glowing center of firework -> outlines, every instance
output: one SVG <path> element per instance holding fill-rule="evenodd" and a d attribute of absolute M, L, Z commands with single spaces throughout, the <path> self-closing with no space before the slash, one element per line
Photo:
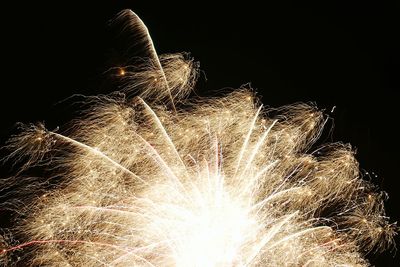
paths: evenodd
<path fill-rule="evenodd" d="M 177 240 L 173 243 L 176 250 L 174 254 L 174 260 L 177 266 L 194 266 L 232 266 L 236 262 L 240 261 L 237 256 L 243 241 L 247 238 L 254 221 L 249 218 L 247 210 L 228 194 L 223 185 L 221 177 L 216 178 L 212 177 L 210 181 L 220 181 L 207 189 L 196 188 L 191 192 L 192 202 L 191 204 L 196 206 L 184 211 L 177 211 L 177 218 L 178 222 L 173 222 L 172 229 L 172 240 Z"/>

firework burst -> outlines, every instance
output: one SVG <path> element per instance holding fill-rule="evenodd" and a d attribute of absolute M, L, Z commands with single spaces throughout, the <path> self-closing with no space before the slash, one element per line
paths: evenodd
<path fill-rule="evenodd" d="M 326 121 L 325 115 L 313 106 L 300 103 L 276 109 L 268 109 L 261 106 L 251 89 L 242 88 L 221 98 L 186 98 L 196 81 L 198 64 L 184 54 L 157 55 L 147 29 L 141 20 L 132 11 L 122 11 L 113 23 L 125 32 L 135 33 L 129 37 L 146 52 L 146 56 L 117 71 L 125 86 L 123 92 L 89 98 L 90 107 L 79 120 L 74 121 L 64 134 L 48 130 L 42 125 L 21 125 L 22 132 L 12 137 L 6 146 L 12 152 L 6 160 L 18 165 L 18 175 L 2 180 L 1 192 L 8 200 L 1 206 L 16 213 L 16 227 L 4 230 L 0 240 L 0 262 L 6 265 L 53 266 L 198 266 L 204 267 L 227 266 L 369 266 L 364 257 L 367 253 L 386 249 L 392 244 L 396 228 L 385 216 L 383 206 L 384 193 L 377 193 L 372 184 L 362 179 L 351 146 L 339 143 L 327 144 L 315 149 L 313 145 L 319 136 Z M 39 178 L 30 173 L 41 173 Z"/>

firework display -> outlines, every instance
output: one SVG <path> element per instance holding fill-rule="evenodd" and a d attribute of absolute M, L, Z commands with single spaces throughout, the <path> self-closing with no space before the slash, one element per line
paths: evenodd
<path fill-rule="evenodd" d="M 15 226 L 2 230 L 0 237 L 0 263 L 7 266 L 190 266 L 205 267 L 228 266 L 369 266 L 364 255 L 385 250 L 391 246 L 397 228 L 385 215 L 383 203 L 386 194 L 377 191 L 374 185 L 363 178 L 351 147 L 340 142 L 314 146 L 326 122 L 326 116 L 313 105 L 300 103 L 277 108 L 264 108 L 250 88 L 243 88 L 221 97 L 188 97 L 198 77 L 198 65 L 186 54 L 166 54 L 158 56 L 147 29 L 138 16 L 131 11 L 122 11 L 115 20 L 121 31 L 134 33 L 130 37 L 135 44 L 131 49 L 141 47 L 147 56 L 133 60 L 134 64 L 117 69 L 124 86 L 123 90 L 107 95 L 88 97 L 88 108 L 64 131 L 50 131 L 40 124 L 21 125 L 21 132 L 11 137 L 6 146 L 11 151 L 5 162 L 18 167 L 17 175 L 2 179 L 0 193 L 9 197 L 0 207 L 16 213 Z"/>

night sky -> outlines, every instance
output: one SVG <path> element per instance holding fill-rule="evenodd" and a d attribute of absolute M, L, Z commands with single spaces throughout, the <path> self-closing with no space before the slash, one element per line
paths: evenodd
<path fill-rule="evenodd" d="M 363 170 L 373 174 L 370 179 L 390 195 L 387 205 L 387 212 L 393 221 L 400 220 L 399 167 L 400 141 L 399 137 L 400 67 L 400 44 L 397 39 L 400 25 L 400 2 L 385 3 L 380 1 L 373 4 L 327 1 L 323 4 L 307 4 L 302 1 L 272 1 L 258 5 L 246 0 L 239 4 L 214 2 L 191 1 L 181 4 L 160 4 L 155 1 L 93 1 L 84 5 L 79 1 L 54 1 L 49 5 L 35 3 L 28 4 L 17 2 L 1 7 L 1 65 L 0 117 L 1 121 L 0 137 L 2 145 L 12 132 L 15 122 L 44 122 L 51 129 L 63 124 L 73 117 L 73 107 L 58 102 L 74 94 L 94 95 L 113 91 L 106 69 L 123 63 L 117 52 L 113 50 L 107 30 L 107 21 L 123 8 L 130 8 L 140 16 L 149 29 L 159 53 L 187 51 L 200 63 L 202 73 L 196 91 L 200 95 L 206 95 L 223 88 L 227 91 L 248 83 L 257 91 L 264 105 L 275 107 L 300 101 L 313 102 L 333 118 L 323 135 L 324 141 L 341 141 L 352 144 L 357 152 L 357 157 Z M 387 253 L 370 259 L 378 266 L 397 266 L 400 257 Z M 334 113 L 328 112 L 335 106 Z"/>

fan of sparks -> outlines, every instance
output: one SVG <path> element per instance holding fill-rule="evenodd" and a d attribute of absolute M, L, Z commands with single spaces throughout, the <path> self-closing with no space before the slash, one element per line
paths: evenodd
<path fill-rule="evenodd" d="M 314 145 L 326 121 L 326 116 L 314 106 L 300 103 L 275 109 L 262 107 L 251 89 L 242 88 L 224 96 L 211 98 L 188 97 L 198 75 L 198 65 L 186 54 L 157 55 L 146 26 L 133 11 L 122 11 L 114 22 L 123 32 L 132 32 L 129 39 L 136 44 L 130 48 L 142 47 L 146 56 L 133 59 L 133 63 L 118 71 L 125 88 L 118 93 L 88 98 L 89 107 L 64 132 L 47 130 L 43 125 L 21 125 L 22 131 L 11 137 L 6 146 L 11 151 L 6 160 L 18 166 L 17 175 L 2 180 L 0 193 L 8 198 L 0 206 L 16 213 L 13 227 L 3 228 L 0 240 L 0 263 L 12 266 L 175 266 L 181 267 L 252 266 L 369 266 L 364 255 L 390 248 L 397 228 L 385 215 L 383 206 L 384 194 L 377 191 L 371 183 L 363 179 L 351 147 L 341 143 L 326 144 L 318 147 Z"/>

